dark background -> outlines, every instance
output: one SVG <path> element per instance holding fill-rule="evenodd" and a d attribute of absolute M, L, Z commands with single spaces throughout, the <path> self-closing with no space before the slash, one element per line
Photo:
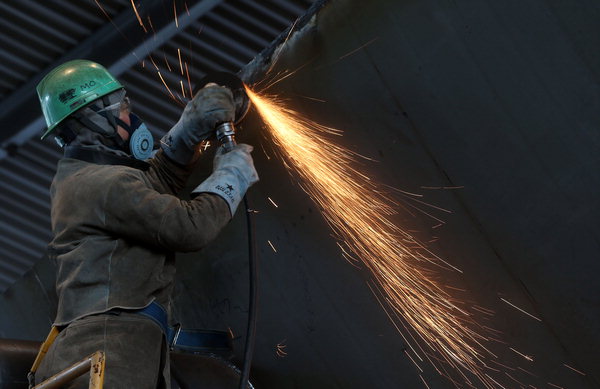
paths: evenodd
<path fill-rule="evenodd" d="M 405 213 L 400 206 L 396 221 L 427 243 L 434 252 L 464 271 L 463 275 L 442 271 L 440 279 L 467 289 L 456 297 L 496 312 L 487 324 L 500 331 L 504 344 L 492 345 L 499 361 L 517 370 L 504 370 L 520 382 L 540 388 L 600 388 L 599 330 L 600 326 L 599 241 L 599 139 L 600 5 L 590 1 L 371 1 L 331 0 L 285 44 L 274 70 L 300 70 L 269 91 L 290 99 L 290 105 L 310 118 L 345 131 L 339 143 L 379 162 L 365 162 L 364 170 L 377 182 L 425 195 L 423 200 L 452 211 L 452 215 L 424 208 L 446 222 L 443 226 L 426 215 Z M 256 210 L 261 279 L 258 335 L 252 376 L 257 388 L 423 388 L 418 371 L 402 352 L 405 345 L 365 283 L 370 275 L 349 265 L 343 258 L 317 208 L 277 160 L 265 158 L 272 146 L 260 133 L 260 122 L 253 112 L 243 124 L 239 138 L 256 146 L 254 154 L 261 181 L 249 193 Z M 247 266 L 243 215 L 239 214 L 215 242 L 201 253 L 179 256 L 180 278 L 176 294 L 177 314 L 185 325 L 232 329 L 240 359 L 247 312 Z M 53 306 L 39 290 L 52 284 L 51 267 L 43 261 L 0 297 L 1 336 L 42 339 L 50 323 Z M 249 78 L 260 79 L 272 58 L 267 52 L 244 69 Z M 453 387 L 425 363 L 422 378 L 433 388 Z M 521 387 L 502 372 L 494 373 L 508 389 Z M 537 321 L 501 301 L 502 297 L 541 319 Z M 531 362 L 509 350 L 509 346 L 533 358 Z M 210 165 L 197 172 L 198 178 L 210 173 Z M 274 208 L 266 198 L 271 197 L 280 207 Z M 287 355 L 277 355 L 278 344 L 284 350 Z"/>

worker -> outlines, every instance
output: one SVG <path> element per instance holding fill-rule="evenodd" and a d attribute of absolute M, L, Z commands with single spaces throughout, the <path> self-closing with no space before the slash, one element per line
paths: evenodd
<path fill-rule="evenodd" d="M 168 351 L 170 339 L 164 324 L 167 320 L 175 275 L 174 252 L 198 251 L 211 241 L 232 218 L 246 190 L 259 179 L 251 157 L 252 146 L 240 144 L 227 153 L 220 147 L 215 154 L 212 174 L 192 191 L 191 200 L 177 198 L 198 160 L 199 144 L 210 137 L 218 124 L 234 120 L 235 105 L 230 89 L 212 83 L 199 90 L 186 106 L 179 120 L 161 140 L 157 151 L 152 148 L 152 136 L 141 120 L 131 112 L 132 105 L 122 84 L 101 65 L 87 60 L 73 60 L 59 66 L 46 75 L 36 88 L 48 127 L 41 139 L 53 134 L 65 151 L 51 185 L 51 220 L 54 237 L 48 247 L 49 259 L 56 261 L 58 306 L 54 327 L 60 331 L 35 372 L 35 382 L 39 383 L 98 350 L 104 351 L 106 362 L 104 388 L 170 388 Z M 73 381 L 67 388 L 88 388 L 89 375 Z"/>

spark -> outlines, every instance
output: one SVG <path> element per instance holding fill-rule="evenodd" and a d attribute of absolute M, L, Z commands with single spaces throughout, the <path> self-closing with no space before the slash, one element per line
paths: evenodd
<path fill-rule="evenodd" d="M 277 253 L 277 251 L 273 244 L 272 244 L 270 240 L 267 241 L 270 246 L 275 253 Z"/>
<path fill-rule="evenodd" d="M 176 98 L 175 97 L 166 83 L 160 71 L 157 71 L 157 73 L 159 76 L 163 84 L 166 88 L 169 93 L 174 100 L 176 100 Z"/>
<path fill-rule="evenodd" d="M 445 364 L 469 383 L 466 373 L 473 374 L 487 389 L 502 386 L 487 374 L 484 360 L 494 356 L 483 344 L 486 338 L 472 329 L 473 320 L 468 313 L 461 309 L 445 289 L 434 280 L 434 272 L 418 265 L 425 261 L 432 263 L 443 262 L 457 271 L 459 270 L 443 261 L 429 251 L 407 232 L 395 224 L 391 219 L 396 212 L 389 197 L 354 166 L 359 155 L 328 139 L 333 136 L 341 136 L 340 130 L 318 124 L 303 117 L 297 112 L 286 106 L 284 101 L 276 97 L 256 93 L 247 87 L 247 93 L 266 126 L 266 132 L 277 147 L 275 151 L 289 171 L 297 173 L 301 179 L 298 184 L 319 206 L 336 239 L 351 250 L 371 273 L 374 284 L 368 283 L 383 309 L 411 349 L 422 360 L 415 348 L 420 349 L 439 372 L 446 371 Z M 441 358 L 429 358 L 436 354 Z"/>
<path fill-rule="evenodd" d="M 510 371 L 515 371 L 516 369 L 506 365 L 493 360 L 491 360 L 491 362 L 500 366 L 505 369 L 512 370 Z"/>
<path fill-rule="evenodd" d="M 139 14 L 136 6 L 134 0 L 131 0 L 131 4 L 137 19 L 141 27 L 143 28 L 145 34 L 146 33 L 148 32 Z"/>
<path fill-rule="evenodd" d="M 422 189 L 437 190 L 441 190 L 439 189 L 446 190 L 462 189 L 465 187 L 463 186 L 440 186 L 436 187 L 428 186 L 423 186 L 419 187 Z"/>
<path fill-rule="evenodd" d="M 269 155 L 264 147 L 264 146 L 261 141 L 260 145 L 263 152 L 267 159 L 267 160 L 271 160 L 271 159 L 270 155 Z"/>
<path fill-rule="evenodd" d="M 517 369 L 521 370 L 523 372 L 528 374 L 533 377 L 537 377 L 536 375 L 529 371 L 524 369 L 521 367 L 517 366 Z"/>
<path fill-rule="evenodd" d="M 96 5 L 98 6 L 101 11 L 102 11 L 106 18 L 112 22 L 112 20 L 108 13 L 105 10 L 99 2 L 98 0 L 95 0 Z M 113 24 L 114 26 L 114 23 Z"/>
<path fill-rule="evenodd" d="M 151 62 L 154 66 L 157 71 L 160 69 L 154 60 L 152 56 L 153 55 L 149 55 L 150 60 Z"/>
<path fill-rule="evenodd" d="M 454 287 L 449 285 L 444 286 L 449 289 L 455 290 L 461 292 L 466 292 L 466 289 Z"/>
<path fill-rule="evenodd" d="M 419 376 L 421 379 L 423 383 L 427 389 L 430 389 L 429 385 L 427 383 L 423 377 L 424 376 L 420 375 Z"/>
<path fill-rule="evenodd" d="M 179 27 L 178 23 L 178 19 L 177 14 L 176 4 L 175 0 L 173 0 L 173 5 L 174 19 L 176 27 L 177 28 Z"/>
<path fill-rule="evenodd" d="M 150 16 L 148 14 L 147 19 L 147 20 L 153 33 L 153 39 L 156 40 L 156 32 L 155 30 Z"/>
<path fill-rule="evenodd" d="M 526 355 L 518 351 L 511 347 L 509 347 L 510 350 L 521 356 L 525 359 L 531 362 L 535 361 L 534 360 L 533 357 Z"/>
<path fill-rule="evenodd" d="M 547 381 L 548 385 L 561 389 L 565 389 L 564 387 L 551 383 L 552 382 L 548 382 Z"/>
<path fill-rule="evenodd" d="M 404 203 L 404 204 L 431 218 L 440 223 L 439 225 L 442 225 L 446 222 L 436 217 L 420 208 L 413 205 L 407 202 Z"/>
<path fill-rule="evenodd" d="M 193 91 L 191 85 L 189 72 L 187 62 L 185 62 L 185 67 L 187 79 L 189 90 L 190 98 L 193 98 Z"/>
<path fill-rule="evenodd" d="M 179 61 L 181 74 L 182 76 L 184 75 L 182 61 L 180 48 L 177 48 Z"/>
<path fill-rule="evenodd" d="M 381 185 L 385 187 L 386 187 L 402 194 L 409 196 L 422 198 L 424 196 L 421 194 L 419 194 L 406 191 L 389 185 L 383 184 Z"/>
<path fill-rule="evenodd" d="M 472 308 L 474 310 L 482 313 L 489 316 L 494 316 L 494 315 L 493 311 L 488 310 L 484 308 L 480 307 L 476 305 L 473 305 Z"/>
<path fill-rule="evenodd" d="M 167 53 L 163 52 L 163 56 L 164 56 L 165 63 L 170 73 L 171 71 L 172 73 L 172 70 L 167 59 L 166 54 Z"/>
<path fill-rule="evenodd" d="M 291 26 L 290 25 L 289 31 L 284 41 L 280 46 L 272 61 L 270 66 L 266 72 L 267 74 L 270 73 L 278 61 L 283 49 L 283 48 L 289 39 L 295 28 L 300 18 L 297 18 Z"/>
<path fill-rule="evenodd" d="M 566 364 L 562 364 L 566 367 L 583 376 L 587 376 L 586 375 L 585 373 L 574 368 Z"/>
<path fill-rule="evenodd" d="M 270 202 L 272 203 L 275 208 L 278 208 L 278 205 L 269 197 L 267 197 Z"/>
<path fill-rule="evenodd" d="M 417 368 L 421 373 L 423 373 L 423 369 L 419 366 L 412 356 L 410 355 L 406 349 L 404 350 L 403 350 L 405 354 L 412 362 Z"/>
<path fill-rule="evenodd" d="M 341 60 L 355 53 L 369 45 L 379 39 L 377 36 L 366 43 L 355 49 L 344 55 L 339 57 L 338 60 Z"/>
<path fill-rule="evenodd" d="M 186 98 L 185 90 L 184 87 L 183 82 L 184 81 L 180 80 L 181 89 L 183 97 Z"/>
<path fill-rule="evenodd" d="M 345 259 L 353 266 L 360 269 L 361 268 L 355 264 L 360 262 L 360 261 L 349 253 L 348 252 L 340 243 L 341 242 L 336 242 L 336 243 L 342 252 L 342 255 L 344 259 Z"/>
<path fill-rule="evenodd" d="M 439 207 L 434 205 L 417 199 L 407 196 L 406 195 L 407 198 L 420 204 L 425 205 L 434 209 L 447 213 L 452 214 L 453 212 L 449 210 Z"/>
<path fill-rule="evenodd" d="M 270 83 L 265 87 L 264 88 L 265 90 L 268 89 L 291 76 L 295 74 L 302 69 L 312 62 L 312 60 L 309 60 L 303 65 L 292 71 L 286 71 L 284 76 L 280 77 L 277 77 Z"/>
<path fill-rule="evenodd" d="M 283 358 L 287 356 L 289 354 L 284 350 L 288 347 L 285 344 L 286 339 L 284 339 L 276 345 L 276 352 L 277 356 Z"/>
<path fill-rule="evenodd" d="M 320 99 L 316 98 L 302 95 L 298 95 L 296 96 L 300 97 L 310 100 L 324 103 L 327 101 Z"/>
<path fill-rule="evenodd" d="M 519 384 L 520 386 L 525 387 L 525 385 L 513 377 L 509 374 L 505 372 L 505 375 L 509 377 L 511 379 Z"/>
<path fill-rule="evenodd" d="M 127 41 L 130 47 L 134 47 L 134 46 L 127 36 L 123 33 L 110 16 L 102 6 L 98 0 L 94 0 L 96 4 L 99 8 L 101 11 L 110 22 L 118 33 L 123 37 L 125 41 Z M 139 61 L 140 59 L 135 52 L 130 53 Z"/>
<path fill-rule="evenodd" d="M 487 374 L 486 375 L 487 377 L 495 383 L 495 384 L 504 389 L 506 389 L 505 387 L 500 384 Z"/>
<path fill-rule="evenodd" d="M 539 318 L 531 314 L 520 308 L 503 298 L 500 298 L 502 301 L 508 304 L 514 308 L 531 317 L 536 320 L 541 321 L 539 322 L 543 321 Z"/>
<path fill-rule="evenodd" d="M 496 369 L 488 365 L 486 365 L 487 368 L 492 371 L 496 372 L 500 372 L 501 370 Z"/>
<path fill-rule="evenodd" d="M 490 332 L 494 332 L 498 334 L 502 334 L 502 331 L 496 330 L 492 328 L 484 326 L 481 327 L 483 327 Z M 494 311 L 489 311 L 492 312 Z"/>

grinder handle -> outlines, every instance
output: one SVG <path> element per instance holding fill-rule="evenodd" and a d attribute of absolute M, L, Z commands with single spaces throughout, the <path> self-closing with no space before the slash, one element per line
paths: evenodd
<path fill-rule="evenodd" d="M 235 139 L 235 127 L 233 122 L 225 122 L 220 124 L 216 128 L 216 135 L 219 142 L 225 150 L 225 152 L 231 151 L 237 143 Z"/>

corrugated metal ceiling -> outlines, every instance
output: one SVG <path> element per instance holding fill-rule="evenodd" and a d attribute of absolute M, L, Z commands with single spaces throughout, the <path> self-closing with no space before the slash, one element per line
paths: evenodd
<path fill-rule="evenodd" d="M 311 0 L 230 1 L 206 0 L 201 1 L 151 0 L 134 3 L 148 32 L 143 34 L 129 0 L 49 1 L 11 0 L 0 2 L 0 117 L 2 124 L 0 159 L 0 293 L 6 289 L 44 255 L 46 245 L 51 238 L 48 189 L 58 160 L 62 153 L 52 140 L 40 141 L 38 137 L 44 127 L 34 88 L 41 77 L 51 68 L 69 59 L 81 57 L 97 60 L 109 68 L 125 85 L 134 103 L 134 109 L 158 138 L 176 121 L 182 109 L 182 95 L 207 72 L 218 70 L 237 72 L 309 8 Z M 160 78 L 159 71 L 171 91 L 167 91 Z M 187 82 L 186 64 L 192 83 Z"/>

